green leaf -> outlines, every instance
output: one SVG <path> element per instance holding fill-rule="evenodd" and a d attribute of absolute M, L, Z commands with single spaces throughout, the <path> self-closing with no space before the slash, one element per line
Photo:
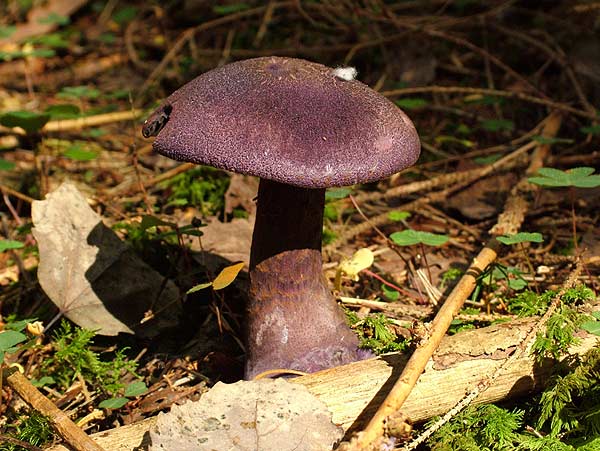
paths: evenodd
<path fill-rule="evenodd" d="M 97 128 L 93 128 L 86 131 L 82 132 L 82 135 L 91 137 L 92 138 L 98 138 L 103 136 L 107 134 L 107 131 L 103 129 Z"/>
<path fill-rule="evenodd" d="M 348 196 L 352 191 L 352 189 L 347 187 L 344 187 L 340 188 L 336 188 L 328 189 L 326 190 L 325 199 L 328 200 L 338 199 L 342 199 Z"/>
<path fill-rule="evenodd" d="M 592 316 L 598 320 L 600 320 L 600 311 L 594 311 L 593 313 L 592 311 Z"/>
<path fill-rule="evenodd" d="M 38 19 L 38 23 L 43 24 L 47 24 L 63 26 L 70 23 L 70 17 L 60 15 L 52 11 L 48 16 Z"/>
<path fill-rule="evenodd" d="M 120 25 L 130 22 L 136 17 L 138 10 L 136 7 L 128 6 L 121 9 L 114 14 L 112 18 L 113 21 Z"/>
<path fill-rule="evenodd" d="M 235 279 L 244 266 L 244 262 L 240 262 L 229 266 L 224 268 L 217 276 L 213 281 L 212 284 L 214 290 L 220 290 L 230 285 Z"/>
<path fill-rule="evenodd" d="M 37 113 L 26 111 L 12 111 L 4 114 L 0 116 L 0 124 L 9 127 L 21 127 L 28 133 L 33 133 L 38 131 L 47 123 L 50 118 L 50 115 L 45 113 Z"/>
<path fill-rule="evenodd" d="M 79 107 L 75 105 L 71 104 L 55 104 L 57 105 L 52 105 L 46 108 L 45 112 L 50 115 L 52 119 L 69 119 L 79 117 L 81 112 Z"/>
<path fill-rule="evenodd" d="M 16 26 L 0 26 L 0 39 L 2 39 L 9 38 L 16 30 Z"/>
<path fill-rule="evenodd" d="M 507 235 L 497 237 L 498 241 L 506 245 L 509 245 L 526 242 L 534 242 L 539 243 L 543 242 L 543 236 L 539 233 L 518 232 L 520 233 Z"/>
<path fill-rule="evenodd" d="M 98 38 L 99 41 L 106 44 L 114 44 L 116 41 L 116 37 L 114 33 L 110 32 L 106 32 L 101 34 Z"/>
<path fill-rule="evenodd" d="M 36 321 L 36 318 L 28 318 L 21 320 L 17 321 L 13 321 L 6 323 L 4 327 L 8 330 L 21 331 L 25 329 L 27 325 L 28 324 L 33 322 Z"/>
<path fill-rule="evenodd" d="M 124 397 L 118 397 L 116 398 L 111 398 L 103 401 L 98 404 L 99 408 L 112 409 L 118 409 L 122 407 L 129 402 L 129 399 Z"/>
<path fill-rule="evenodd" d="M 29 39 L 29 42 L 45 47 L 56 48 L 68 48 L 70 44 L 68 40 L 61 34 L 57 33 L 52 33 Z"/>
<path fill-rule="evenodd" d="M 23 248 L 24 244 L 21 242 L 13 240 L 0 240 L 0 253 L 9 250 Z"/>
<path fill-rule="evenodd" d="M 493 120 L 485 120 L 481 121 L 481 125 L 483 129 L 491 132 L 504 131 L 513 131 L 515 127 L 514 122 L 509 120 L 501 119 L 497 119 Z"/>
<path fill-rule="evenodd" d="M 238 3 L 234 4 L 228 5 L 213 6 L 213 13 L 220 15 L 226 15 L 246 10 L 250 8 L 249 4 L 243 3 Z"/>
<path fill-rule="evenodd" d="M 478 164 L 484 165 L 488 165 L 493 163 L 499 160 L 502 156 L 502 154 L 494 154 L 490 155 L 479 157 L 474 158 L 474 162 Z"/>
<path fill-rule="evenodd" d="M 405 211 L 392 211 L 388 213 L 388 217 L 391 221 L 398 222 L 403 221 L 410 217 L 412 213 Z"/>
<path fill-rule="evenodd" d="M 76 144 L 71 146 L 63 152 L 63 156 L 73 160 L 82 161 L 89 161 L 95 159 L 98 155 L 96 152 L 84 149 L 79 145 Z"/>
<path fill-rule="evenodd" d="M 592 188 L 600 186 L 600 175 L 594 173 L 595 169 L 590 167 L 577 167 L 566 171 L 562 171 L 554 168 L 540 168 L 538 171 L 538 176 L 528 178 L 529 182 L 542 186 L 553 187 L 567 187 Z"/>
<path fill-rule="evenodd" d="M 127 386 L 125 389 L 124 396 L 129 397 L 136 397 L 141 395 L 147 392 L 148 391 L 148 387 L 146 385 L 143 381 L 135 381 Z"/>
<path fill-rule="evenodd" d="M 33 386 L 40 388 L 44 386 L 55 384 L 55 380 L 50 376 L 44 376 L 39 379 L 39 380 L 35 379 L 31 379 L 30 381 Z"/>
<path fill-rule="evenodd" d="M 27 336 L 20 332 L 11 330 L 6 330 L 0 333 L 0 348 L 3 352 L 7 352 L 16 345 L 23 342 L 27 340 Z"/>
<path fill-rule="evenodd" d="M 390 235 L 390 239 L 396 244 L 402 246 L 408 246 L 418 244 L 423 244 L 431 246 L 439 246 L 445 244 L 450 238 L 446 235 L 442 235 L 421 231 L 417 231 L 412 229 L 408 229 L 399 232 L 395 232 Z"/>
<path fill-rule="evenodd" d="M 592 125 L 594 126 L 581 127 L 580 130 L 582 133 L 587 134 L 591 134 L 595 135 L 600 134 L 600 125 Z"/>
<path fill-rule="evenodd" d="M 583 323 L 582 322 L 581 327 L 582 329 L 594 335 L 600 336 L 600 321 L 587 321 Z"/>
<path fill-rule="evenodd" d="M 396 105 L 401 108 L 409 110 L 421 108 L 429 104 L 427 100 L 423 98 L 414 98 L 406 97 L 408 98 L 399 99 L 395 101 Z"/>
<path fill-rule="evenodd" d="M 508 281 L 508 287 L 514 290 L 521 290 L 527 286 L 527 281 L 521 278 L 513 279 L 509 278 Z"/>
<path fill-rule="evenodd" d="M 386 298 L 392 301 L 396 301 L 399 297 L 399 292 L 391 288 L 384 284 L 382 284 L 381 287 L 383 293 Z"/>
<path fill-rule="evenodd" d="M 6 171 L 11 170 L 15 167 L 15 163 L 4 159 L 0 158 L 0 170 L 2 170 Z"/>
<path fill-rule="evenodd" d="M 146 230 L 151 227 L 162 226 L 175 227 L 175 223 L 167 222 L 155 216 L 149 215 L 143 215 L 141 220 L 140 227 L 142 230 Z"/>
<path fill-rule="evenodd" d="M 87 86 L 71 86 L 69 87 L 63 87 L 57 95 L 58 98 L 65 99 L 74 99 L 84 98 L 95 99 L 100 96 L 100 91 L 95 88 L 91 88 Z"/>

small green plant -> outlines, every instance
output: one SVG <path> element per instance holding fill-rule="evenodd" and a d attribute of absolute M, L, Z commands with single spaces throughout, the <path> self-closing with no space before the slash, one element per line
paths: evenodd
<path fill-rule="evenodd" d="M 578 244 L 575 210 L 575 193 L 574 188 L 594 188 L 600 186 L 600 174 L 594 174 L 595 169 L 591 167 L 576 167 L 566 171 L 562 171 L 554 168 L 542 168 L 538 169 L 538 175 L 533 177 L 528 178 L 528 182 L 544 187 L 568 187 L 571 200 L 571 210 L 573 241 L 574 247 L 576 252 Z"/>
<path fill-rule="evenodd" d="M 540 359 L 547 357 L 557 359 L 566 353 L 568 349 L 579 341 L 574 334 L 589 317 L 580 313 L 573 306 L 565 304 L 561 304 L 553 315 L 547 321 L 545 330 L 537 335 L 536 339 L 532 347 L 532 351 Z"/>
<path fill-rule="evenodd" d="M 390 235 L 390 239 L 396 244 L 400 246 L 409 246 L 418 244 L 423 245 L 436 246 L 440 246 L 446 243 L 450 238 L 446 235 L 441 235 L 423 231 L 419 231 L 411 229 L 406 229 L 406 230 L 395 232 Z"/>
<path fill-rule="evenodd" d="M 491 292 L 500 295 L 505 286 L 508 291 L 518 291 L 524 289 L 527 285 L 527 281 L 522 277 L 522 273 L 517 267 L 508 267 L 497 262 L 494 262 L 485 269 L 477 278 L 477 284 L 471 296 L 471 300 L 475 301 L 482 297 L 484 292 Z M 499 284 L 502 280 L 505 284 Z"/>
<path fill-rule="evenodd" d="M 596 311 L 592 313 L 593 320 L 586 321 L 581 324 L 581 328 L 594 335 L 600 336 L 600 312 Z"/>
<path fill-rule="evenodd" d="M 189 205 L 198 208 L 201 214 L 206 216 L 218 214 L 224 209 L 224 195 L 229 185 L 230 179 L 222 171 L 209 167 L 201 166 L 178 175 L 166 181 L 161 183 L 161 187 L 167 189 L 168 193 L 168 200 L 166 206 L 180 207 Z"/>
<path fill-rule="evenodd" d="M 402 222 L 409 218 L 411 216 L 410 212 L 406 211 L 401 211 L 395 210 L 397 211 L 391 211 L 388 213 L 388 217 L 391 221 L 396 222 Z"/>
<path fill-rule="evenodd" d="M 547 429 L 552 437 L 576 435 L 588 438 L 600 436 L 600 379 L 600 349 L 595 348 L 562 369 L 558 374 L 554 376 L 551 383 L 544 391 L 540 399 L 540 412 L 537 422 L 537 429 Z"/>
<path fill-rule="evenodd" d="M 0 171 L 9 171 L 15 168 L 16 164 L 14 162 L 10 161 L 0 158 Z"/>
<path fill-rule="evenodd" d="M 554 168 L 542 168 L 538 169 L 538 175 L 533 177 L 528 178 L 528 182 L 547 187 L 567 187 L 592 188 L 600 186 L 600 174 L 594 174 L 595 169 L 591 167 L 577 167 L 566 171 L 559 170 Z"/>
<path fill-rule="evenodd" d="M 73 326 L 64 319 L 53 338 L 54 355 L 48 359 L 42 364 L 41 371 L 42 375 L 51 375 L 53 379 L 61 389 L 67 389 L 79 375 L 93 387 L 109 395 L 115 395 L 125 387 L 121 379 L 127 372 L 136 376 L 137 363 L 126 358 L 125 353 L 126 349 L 118 350 L 113 353 L 109 361 L 102 360 L 98 354 L 90 349 L 95 332 Z"/>
<path fill-rule="evenodd" d="M 525 290 L 507 301 L 507 305 L 508 311 L 521 317 L 524 317 L 543 314 L 547 309 L 550 303 L 556 295 L 557 291 L 549 290 L 541 294 L 538 294 L 529 290 Z M 595 297 L 593 291 L 585 285 L 579 285 L 566 291 L 560 299 L 564 304 L 572 306 L 592 302 Z"/>
<path fill-rule="evenodd" d="M 142 395 L 148 391 L 146 384 L 142 381 L 135 381 L 124 388 L 123 396 L 115 397 L 104 400 L 97 405 L 101 408 L 112 409 L 118 409 L 124 406 L 128 402 L 132 399 Z"/>
<path fill-rule="evenodd" d="M 50 115 L 46 113 L 36 113 L 28 111 L 14 111 L 12 112 L 8 112 L 0 115 L 0 124 L 9 127 L 20 127 L 30 134 L 37 132 L 43 128 L 45 124 L 49 121 Z"/>
<path fill-rule="evenodd" d="M 34 411 L 28 416 L 21 416 L 13 423 L 7 425 L 8 436 L 34 446 L 40 447 L 49 443 L 53 438 L 54 434 L 50 423 L 47 418 Z M 0 451 L 25 451 L 32 448 L 26 448 L 3 441 L 0 445 Z"/>
<path fill-rule="evenodd" d="M 0 364 L 4 363 L 5 355 L 14 353 L 21 350 L 30 345 L 33 344 L 33 340 L 28 342 L 28 337 L 24 332 L 28 324 L 36 320 L 34 319 L 30 319 L 16 320 L 15 316 L 10 315 L 5 318 L 4 330 L 0 334 Z"/>
<path fill-rule="evenodd" d="M 527 242 L 534 242 L 539 243 L 543 242 L 543 236 L 539 233 L 535 232 L 533 233 L 523 232 L 519 232 L 519 233 L 501 236 L 497 237 L 497 240 L 506 245 L 521 244 Z"/>
<path fill-rule="evenodd" d="M 372 350 L 376 354 L 380 354 L 390 352 L 395 352 L 402 351 L 408 348 L 408 340 L 399 337 L 389 327 L 391 322 L 385 315 L 381 314 L 370 315 L 361 320 L 354 312 L 346 312 L 352 326 L 358 333 L 361 348 Z"/>
<path fill-rule="evenodd" d="M 170 258 L 172 262 L 179 254 L 183 240 L 183 236 L 202 236 L 202 232 L 200 229 L 203 225 L 199 220 L 193 219 L 190 224 L 179 226 L 173 222 L 165 221 L 153 215 L 143 215 L 140 222 L 132 221 L 125 221 L 114 224 L 113 229 L 119 231 L 125 235 L 125 239 L 133 248 L 138 253 L 150 264 L 157 268 L 167 266 Z M 175 256 L 173 249 L 178 249 Z"/>
<path fill-rule="evenodd" d="M 489 404 L 480 406 L 470 406 L 455 417 L 436 432 L 428 441 L 432 451 L 479 451 L 483 449 L 497 451 L 517 450 L 513 445 L 517 439 L 517 430 L 521 427 L 524 414 L 522 410 L 509 411 Z"/>

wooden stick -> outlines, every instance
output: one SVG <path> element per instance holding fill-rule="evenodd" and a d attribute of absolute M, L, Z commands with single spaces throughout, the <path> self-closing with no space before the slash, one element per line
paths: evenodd
<path fill-rule="evenodd" d="M 42 127 L 41 132 L 52 132 L 65 131 L 93 127 L 115 122 L 120 122 L 124 121 L 135 120 L 141 116 L 144 111 L 137 109 L 121 111 L 116 112 L 100 114 L 92 116 L 88 116 L 72 119 L 55 120 L 47 123 Z M 27 133 L 20 127 L 14 127 L 10 128 L 4 127 L 0 127 L 0 131 L 24 136 Z"/>
<path fill-rule="evenodd" d="M 34 409 L 47 417 L 62 438 L 76 451 L 103 451 L 103 449 L 74 423 L 70 418 L 32 385 L 28 379 L 15 369 L 12 369 L 4 372 L 5 379 L 9 386 L 18 393 L 21 398 Z"/>

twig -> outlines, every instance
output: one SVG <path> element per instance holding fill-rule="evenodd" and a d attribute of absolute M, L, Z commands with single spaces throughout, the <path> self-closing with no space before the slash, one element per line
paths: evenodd
<path fill-rule="evenodd" d="M 54 132 L 71 130 L 97 126 L 109 123 L 133 120 L 139 118 L 142 114 L 142 110 L 136 109 L 131 109 L 133 110 L 94 115 L 96 116 L 88 116 L 74 119 L 49 121 L 41 130 L 41 132 Z M 0 131 L 3 131 L 24 136 L 27 132 L 19 127 L 10 128 L 0 127 Z"/>
<path fill-rule="evenodd" d="M 562 103 L 537 97 L 520 92 L 492 89 L 455 86 L 428 86 L 424 87 L 404 88 L 381 92 L 381 94 L 390 97 L 405 95 L 410 95 L 420 93 L 439 93 L 477 95 L 485 95 L 509 98 L 512 98 L 532 103 L 543 105 L 549 108 L 570 113 L 578 116 L 597 120 L 596 116 L 586 111 L 571 107 Z"/>
<path fill-rule="evenodd" d="M 464 47 L 478 54 L 485 59 L 487 59 L 496 66 L 503 70 L 512 77 L 525 85 L 531 90 L 544 97 L 546 96 L 541 91 L 525 78 L 498 58 L 467 40 L 449 33 L 433 29 L 431 26 L 422 28 L 418 25 L 409 23 L 405 21 L 399 21 L 395 14 L 388 10 L 389 15 L 397 28 L 407 28 L 417 32 L 421 32 L 432 37 L 443 39 Z"/>
<path fill-rule="evenodd" d="M 376 310 L 393 313 L 394 315 L 406 316 L 419 319 L 423 319 L 428 317 L 433 313 L 433 309 L 431 307 L 423 305 L 413 305 L 396 302 L 386 302 L 370 300 L 366 299 L 354 298 L 340 296 L 339 298 L 342 303 L 343 304 L 351 306 L 365 307 Z"/>
<path fill-rule="evenodd" d="M 15 369 L 11 369 L 3 373 L 6 381 L 10 387 L 18 393 L 21 398 L 33 408 L 48 418 L 60 436 L 76 451 L 103 451 L 103 449 L 86 434 L 62 411 L 32 385 L 28 379 Z"/>
<path fill-rule="evenodd" d="M 260 14 L 264 12 L 269 7 L 276 8 L 284 6 L 290 6 L 294 2 L 275 2 L 275 3 L 250 9 L 225 16 L 220 18 L 205 22 L 195 27 L 188 29 L 182 33 L 171 47 L 160 63 L 159 63 L 148 77 L 140 89 L 138 94 L 144 93 L 150 86 L 159 80 L 166 67 L 175 57 L 185 44 L 189 40 L 193 39 L 196 34 L 214 27 L 227 24 L 236 20 Z M 138 95 L 137 98 L 142 98 Z"/>

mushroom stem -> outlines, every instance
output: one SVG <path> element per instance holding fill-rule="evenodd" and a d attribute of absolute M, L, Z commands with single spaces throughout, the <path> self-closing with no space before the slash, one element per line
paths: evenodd
<path fill-rule="evenodd" d="M 359 358 L 357 337 L 347 325 L 343 314 L 329 290 L 322 271 L 321 241 L 325 189 L 306 189 L 261 179 L 259 188 L 257 215 L 251 251 L 250 266 L 249 320 L 248 326 L 246 378 L 250 379 L 255 375 L 272 368 L 284 368 L 311 372 L 351 362 Z"/>

